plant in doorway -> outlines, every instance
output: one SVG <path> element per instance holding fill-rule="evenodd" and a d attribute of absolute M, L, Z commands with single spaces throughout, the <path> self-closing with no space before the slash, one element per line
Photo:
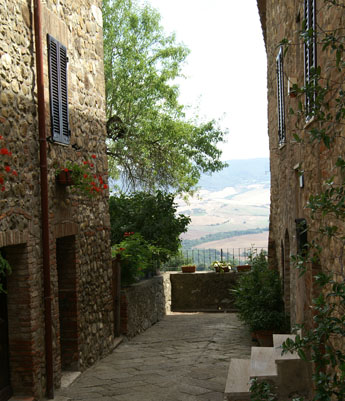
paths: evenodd
<path fill-rule="evenodd" d="M 0 293 L 6 293 L 6 291 L 3 286 L 2 279 L 6 277 L 7 275 L 11 273 L 12 270 L 10 265 L 6 259 L 2 256 L 1 251 L 0 253 Z"/>
<path fill-rule="evenodd" d="M 285 315 L 282 288 L 282 283 L 278 271 L 269 269 L 265 255 L 261 253 L 251 258 L 252 270 L 243 274 L 239 279 L 237 285 L 232 291 L 235 297 L 235 304 L 237 308 L 239 317 L 259 338 L 259 343 L 261 335 L 261 345 L 269 346 L 272 341 L 272 334 L 275 333 L 289 332 L 289 318 Z M 267 339 L 267 334 L 270 334 L 269 339 Z"/>

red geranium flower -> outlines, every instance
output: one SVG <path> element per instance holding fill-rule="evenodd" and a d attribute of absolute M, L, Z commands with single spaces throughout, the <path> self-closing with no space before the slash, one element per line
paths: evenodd
<path fill-rule="evenodd" d="M 11 155 L 11 151 L 10 153 L 9 150 L 6 148 L 1 148 L 0 153 L 0 154 L 5 155 Z"/>
<path fill-rule="evenodd" d="M 6 166 L 4 167 L 7 173 L 9 173 L 11 170 L 10 166 Z"/>
<path fill-rule="evenodd" d="M 93 154 L 90 156 L 94 159 L 96 159 L 96 155 L 94 154 Z"/>

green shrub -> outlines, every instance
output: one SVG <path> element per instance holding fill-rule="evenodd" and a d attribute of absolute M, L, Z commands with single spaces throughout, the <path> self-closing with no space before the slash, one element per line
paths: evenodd
<path fill-rule="evenodd" d="M 278 272 L 270 269 L 269 270 L 265 254 L 262 252 L 258 255 L 251 257 L 252 270 L 241 275 L 233 292 L 235 296 L 235 305 L 237 308 L 239 318 L 247 324 L 251 331 L 264 330 L 284 331 L 288 329 L 288 320 L 285 315 L 282 288 L 282 283 Z"/>
<path fill-rule="evenodd" d="M 115 254 L 120 257 L 121 271 L 121 284 L 124 286 L 132 284 L 144 277 L 147 272 L 151 272 L 154 268 L 154 263 L 156 258 L 160 251 L 160 249 L 150 244 L 138 233 L 130 232 L 126 232 L 122 241 L 114 246 Z"/>

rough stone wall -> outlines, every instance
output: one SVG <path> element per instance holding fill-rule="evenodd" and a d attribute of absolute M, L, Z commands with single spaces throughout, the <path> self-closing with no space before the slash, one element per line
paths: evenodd
<path fill-rule="evenodd" d="M 163 318 L 166 313 L 166 303 L 164 281 L 163 276 L 157 276 L 151 279 L 143 281 L 125 288 L 121 290 L 121 333 L 130 338 L 144 331 Z"/>
<path fill-rule="evenodd" d="M 56 258 L 56 242 L 58 238 L 69 237 L 74 241 L 76 289 L 76 311 L 78 339 L 78 369 L 83 370 L 109 351 L 113 340 L 113 320 L 111 290 L 110 222 L 108 212 L 107 189 L 96 199 L 89 199 L 72 192 L 70 188 L 60 188 L 55 181 L 55 165 L 63 166 L 67 160 L 81 163 L 90 159 L 91 154 L 96 154 L 95 171 L 107 181 L 107 164 L 105 138 L 105 106 L 101 0 L 47 0 L 42 2 L 42 11 L 45 84 L 46 136 L 50 136 L 49 90 L 46 33 L 50 34 L 66 46 L 69 59 L 68 70 L 68 92 L 71 145 L 67 147 L 47 142 L 48 158 L 49 209 L 52 296 L 54 372 L 55 385 L 59 387 L 61 371 L 58 272 L 58 264 Z M 26 265 L 14 260 L 13 278 L 19 273 L 26 291 L 22 301 L 28 306 L 20 312 L 26 316 L 21 321 L 14 319 L 16 311 L 9 312 L 10 336 L 11 369 L 12 385 L 15 394 L 20 393 L 32 394 L 39 398 L 45 392 L 45 363 L 40 192 L 39 148 L 37 114 L 37 96 L 33 18 L 33 4 L 31 0 L 3 0 L 1 4 L 0 55 L 0 134 L 5 138 L 7 147 L 12 151 L 11 166 L 18 171 L 18 177 L 12 177 L 6 185 L 6 191 L 0 194 L 0 248 L 10 255 L 13 246 L 26 257 Z M 14 344 L 23 343 L 22 354 L 13 352 Z M 19 293 L 10 287 L 8 296 L 10 300 Z M 19 386 L 18 371 L 26 377 Z"/>
<path fill-rule="evenodd" d="M 226 273 L 222 274 L 211 272 L 206 273 L 201 273 L 185 274 L 181 273 L 171 274 L 171 282 L 172 302 L 171 307 L 172 311 L 189 312 L 187 311 L 204 312 L 235 311 L 234 304 L 234 299 L 229 290 L 234 287 L 238 274 L 236 273 Z"/>
<path fill-rule="evenodd" d="M 320 192 L 323 188 L 323 182 L 335 173 L 334 166 L 338 155 L 344 156 L 344 147 L 341 141 L 336 141 L 331 151 L 316 143 L 309 145 L 306 130 L 312 128 L 315 122 L 311 122 L 301 129 L 295 129 L 296 118 L 288 113 L 290 108 L 297 110 L 299 101 L 304 99 L 289 97 L 288 92 L 288 80 L 292 79 L 301 87 L 304 83 L 304 48 L 297 33 L 301 30 L 304 16 L 304 2 L 297 0 L 284 1 L 268 0 L 259 3 L 261 17 L 265 15 L 266 45 L 268 64 L 268 118 L 270 153 L 271 185 L 270 248 L 269 260 L 272 267 L 278 268 L 285 280 L 286 301 L 293 323 L 300 323 L 306 319 L 310 321 L 310 303 L 315 294 L 312 277 L 319 266 L 308 266 L 308 273 L 302 278 L 298 278 L 298 272 L 292 267 L 291 256 L 297 253 L 296 219 L 305 218 L 308 225 L 308 240 L 313 240 L 318 223 L 311 220 L 309 211 L 306 207 L 310 195 Z M 277 44 L 284 38 L 290 39 L 292 44 L 284 57 L 284 91 L 286 135 L 286 143 L 281 147 L 278 142 L 276 59 L 278 52 Z M 343 248 L 334 241 L 330 243 L 323 242 L 324 250 L 321 262 L 322 268 L 332 270 L 337 277 L 344 277 L 342 266 L 344 259 Z M 327 9 L 320 0 L 317 4 L 317 24 L 325 30 L 344 25 L 344 10 Z M 321 51 L 320 44 L 317 50 L 317 61 L 325 72 L 334 56 Z M 304 187 L 300 187 L 299 178 L 299 170 L 304 170 Z M 295 132 L 305 140 L 305 144 L 296 142 L 293 136 Z M 332 79 L 336 78 L 333 74 Z"/>

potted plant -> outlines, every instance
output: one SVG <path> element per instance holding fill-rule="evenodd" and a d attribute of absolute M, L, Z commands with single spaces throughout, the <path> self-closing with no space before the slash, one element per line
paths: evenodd
<path fill-rule="evenodd" d="M 72 186 L 72 190 L 75 192 L 78 192 L 89 197 L 95 196 L 100 193 L 104 190 L 108 188 L 108 186 L 104 181 L 102 176 L 95 174 L 94 167 L 95 169 L 94 160 L 88 161 L 86 160 L 81 163 L 77 161 L 73 163 L 69 161 L 62 167 L 56 166 L 56 182 L 61 186 Z M 92 159 L 96 159 L 96 155 L 92 154 L 91 157 Z"/>
<path fill-rule="evenodd" d="M 282 283 L 278 271 L 274 270 L 268 268 L 266 257 L 264 253 L 252 257 L 252 270 L 245 273 L 239 278 L 237 285 L 232 291 L 235 297 L 235 305 L 237 308 L 239 318 L 247 324 L 250 329 L 260 341 L 260 336 L 269 334 L 270 338 L 268 343 L 266 338 L 261 340 L 261 345 L 268 346 L 272 346 L 272 333 L 281 333 L 289 330 L 289 319 L 285 314 L 282 287 Z"/>
<path fill-rule="evenodd" d="M 231 264 L 229 262 L 221 261 L 214 261 L 213 263 L 212 261 L 211 267 L 213 267 L 214 268 L 216 272 L 220 273 L 229 272 L 232 268 Z"/>
<path fill-rule="evenodd" d="M 6 259 L 2 256 L 1 251 L 0 254 L 0 294 L 2 293 L 6 293 L 6 291 L 3 286 L 2 282 L 2 278 L 3 278 L 10 274 L 12 270 L 10 265 Z"/>

